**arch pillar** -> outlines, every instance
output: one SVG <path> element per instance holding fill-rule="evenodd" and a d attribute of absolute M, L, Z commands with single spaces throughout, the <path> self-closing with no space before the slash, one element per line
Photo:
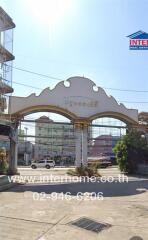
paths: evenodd
<path fill-rule="evenodd" d="M 82 162 L 84 166 L 87 166 L 88 158 L 88 124 L 84 123 L 82 126 Z"/>
<path fill-rule="evenodd" d="M 74 124 L 75 132 L 75 166 L 79 167 L 80 165 L 81 167 L 81 159 L 82 155 L 81 153 L 82 145 L 82 141 L 81 137 L 82 139 L 81 130 L 81 125 L 80 123 L 76 123 Z"/>
<path fill-rule="evenodd" d="M 12 125 L 11 130 L 10 137 L 9 135 L 10 141 L 10 148 L 9 163 L 9 174 L 12 174 L 13 175 L 17 173 L 17 168 L 18 152 L 18 125 L 19 125 L 17 121 L 16 123 Z"/>
<path fill-rule="evenodd" d="M 91 123 L 87 120 L 78 120 L 74 122 L 75 130 L 75 150 L 76 154 L 75 155 L 76 157 L 75 164 L 77 167 L 82 166 L 87 166 L 88 148 L 88 125 Z"/>

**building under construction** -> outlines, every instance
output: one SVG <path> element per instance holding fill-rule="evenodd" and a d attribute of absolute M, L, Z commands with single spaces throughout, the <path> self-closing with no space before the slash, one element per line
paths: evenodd
<path fill-rule="evenodd" d="M 5 120 L 4 113 L 7 113 L 8 109 L 8 100 L 10 95 L 13 91 L 12 84 L 12 63 L 14 59 L 13 50 L 13 30 L 15 27 L 15 25 L 13 21 L 7 13 L 0 7 L 0 135 L 6 135 L 8 136 L 10 132 L 10 119 Z"/>

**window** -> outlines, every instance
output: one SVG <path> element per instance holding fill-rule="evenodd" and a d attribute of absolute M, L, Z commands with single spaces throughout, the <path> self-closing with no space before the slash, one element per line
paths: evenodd
<path fill-rule="evenodd" d="M 53 161 L 52 160 L 48 160 L 47 163 L 53 163 Z"/>
<path fill-rule="evenodd" d="M 42 161 L 39 161 L 39 163 L 44 163 L 44 160 L 40 160 Z"/>

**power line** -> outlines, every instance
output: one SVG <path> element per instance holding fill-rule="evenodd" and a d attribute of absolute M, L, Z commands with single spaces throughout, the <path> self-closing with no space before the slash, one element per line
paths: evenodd
<path fill-rule="evenodd" d="M 65 79 L 63 79 L 59 78 L 44 74 L 35 72 L 30 70 L 25 69 L 18 67 L 10 66 L 13 68 L 17 70 L 25 72 L 39 76 L 46 78 L 52 79 L 54 80 L 65 81 Z M 114 88 L 110 88 L 102 86 L 100 87 L 105 89 L 119 91 L 133 92 L 148 93 L 148 90 L 144 90 L 128 89 Z"/>
<path fill-rule="evenodd" d="M 23 86 L 28 87 L 33 89 L 42 90 L 44 89 L 40 88 L 26 84 L 17 82 L 16 81 L 12 81 L 14 84 Z"/>
<path fill-rule="evenodd" d="M 17 67 L 12 66 L 12 68 L 16 69 L 17 70 L 25 72 L 39 76 L 46 78 L 52 79 L 55 80 L 63 81 L 63 79 L 57 78 L 52 76 L 39 73 L 25 69 L 24 69 Z"/>
<path fill-rule="evenodd" d="M 148 102 L 142 101 L 138 102 L 140 101 L 117 101 L 119 102 L 123 103 L 121 102 L 128 103 L 137 103 L 144 104 L 148 104 Z"/>
<path fill-rule="evenodd" d="M 28 70 L 16 67 L 12 67 L 12 68 L 25 72 L 33 74 L 44 77 L 56 80 L 65 81 L 65 80 L 58 78 L 53 77 L 51 76 L 38 73 Z M 147 93 L 148 91 L 146 90 L 141 90 L 121 89 L 112 88 L 100 87 L 102 88 L 110 90 L 120 91 L 133 92 Z M 24 83 L 20 83 L 15 81 L 12 81 L 14 84 L 27 87 L 34 89 L 40 90 L 43 91 L 44 89 L 30 85 Z M 116 101 L 119 103 L 127 103 L 142 104 L 148 104 L 148 102 L 146 101 L 124 101 L 120 100 L 122 101 Z"/>
<path fill-rule="evenodd" d="M 23 123 L 27 121 L 26 120 L 22 120 L 21 122 L 23 126 L 34 127 L 34 128 L 36 127 L 41 129 L 52 130 L 61 130 L 61 131 L 70 133 L 70 129 L 71 130 L 73 130 L 74 125 L 73 123 L 63 122 L 64 123 L 58 122 L 49 123 L 45 122 L 42 122 L 42 124 L 46 124 L 46 128 L 45 126 L 41 126 L 34 124 L 34 125 L 29 123 L 31 122 Z M 115 128 L 120 129 L 118 128 L 126 129 L 127 127 L 128 126 L 118 125 L 112 125 L 109 123 L 111 125 L 105 124 L 91 124 L 90 123 L 89 128 L 99 128 L 97 127 L 102 128 L 100 127 L 105 128 Z M 30 121 L 35 123 L 37 122 L 34 121 Z M 60 126 L 60 127 L 57 126 L 61 125 Z M 73 131 L 71 132 L 72 134 L 73 132 Z M 66 125 L 66 129 L 65 127 Z M 53 128 L 50 128 L 51 127 Z"/>
<path fill-rule="evenodd" d="M 102 87 L 102 88 L 110 90 L 121 91 L 132 92 L 136 92 L 139 93 L 137 92 L 142 93 L 148 93 L 148 90 L 141 90 L 127 89 L 122 89 L 114 88 Z"/>

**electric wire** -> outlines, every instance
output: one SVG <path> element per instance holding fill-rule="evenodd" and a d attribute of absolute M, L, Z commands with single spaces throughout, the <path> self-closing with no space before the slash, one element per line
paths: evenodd
<path fill-rule="evenodd" d="M 17 70 L 32 74 L 43 77 L 48 78 L 53 80 L 64 81 L 66 80 L 61 78 L 60 78 L 44 74 L 40 73 L 25 69 L 19 67 L 15 67 L 13 66 L 11 67 Z M 128 89 L 116 88 L 112 88 L 101 86 L 101 88 L 112 90 L 119 91 L 134 92 L 138 93 L 139 92 L 144 93 L 148 93 L 148 90 L 144 90 Z"/>
<path fill-rule="evenodd" d="M 18 67 L 13 66 L 11 67 L 17 70 L 32 74 L 42 77 L 54 80 L 62 81 L 66 81 L 64 79 L 55 77 L 48 75 L 40 73 L 25 69 Z M 114 88 L 110 88 L 102 86 L 101 87 L 101 88 L 115 91 L 123 91 L 127 92 L 142 93 L 148 93 L 148 90 L 144 90 L 128 89 Z M 40 90 L 44 90 L 44 89 L 37 87 L 29 85 L 24 83 L 20 83 L 15 81 L 11 81 L 15 84 L 27 87 L 34 89 Z M 135 103 L 144 104 L 148 104 L 148 101 L 121 101 L 123 100 L 117 102 L 130 103 Z"/>

